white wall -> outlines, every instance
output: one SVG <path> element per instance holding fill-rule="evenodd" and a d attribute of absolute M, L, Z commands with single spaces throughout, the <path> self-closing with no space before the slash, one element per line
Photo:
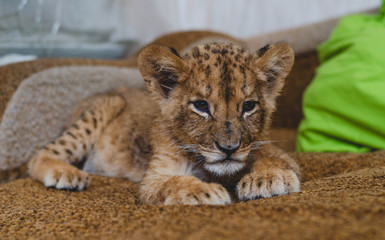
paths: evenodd
<path fill-rule="evenodd" d="M 139 40 L 143 43 L 150 41 L 162 34 L 180 30 L 214 30 L 230 34 L 236 37 L 245 38 L 265 33 L 301 26 L 352 13 L 377 8 L 381 5 L 382 0 L 54 0 L 28 0 L 20 15 L 20 20 L 25 39 L 28 37 L 33 40 L 36 34 L 42 31 L 53 32 L 50 28 L 55 19 L 61 19 L 57 26 L 60 26 L 59 35 L 56 40 L 61 41 L 87 41 L 106 38 L 115 41 L 130 39 Z M 9 9 L 16 8 L 22 0 L 0 0 L 0 16 L 6 14 Z M 15 18 L 0 22 L 0 40 L 2 39 L 1 32 L 1 27 L 9 27 L 12 20 L 15 25 L 19 21 Z M 36 16 L 38 3 L 42 3 L 41 25 Z M 15 39 L 13 35 L 9 35 L 11 39 Z"/>
<path fill-rule="evenodd" d="M 168 32 L 180 30 L 203 29 L 210 29 L 228 33 L 236 37 L 245 38 L 261 34 L 299 26 L 317 22 L 355 12 L 376 8 L 381 5 L 382 0 L 121 0 L 120 17 L 121 27 L 113 34 L 113 39 L 123 39 L 129 37 L 138 38 L 145 42 L 149 41 L 162 34 Z"/>

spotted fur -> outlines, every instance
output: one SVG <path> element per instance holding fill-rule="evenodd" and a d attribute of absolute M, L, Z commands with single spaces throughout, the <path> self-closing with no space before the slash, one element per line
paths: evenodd
<path fill-rule="evenodd" d="M 272 145 L 268 138 L 271 114 L 275 109 L 275 100 L 283 86 L 284 80 L 291 68 L 294 59 L 292 49 L 285 43 L 268 45 L 252 54 L 237 45 L 213 43 L 197 46 L 181 57 L 174 49 L 156 45 L 147 46 L 139 56 L 138 65 L 149 91 L 143 91 L 136 89 L 120 88 L 109 94 L 95 97 L 80 103 L 74 113 L 69 126 L 58 139 L 41 150 L 29 163 L 29 172 L 32 177 L 50 187 L 65 189 L 83 190 L 89 185 L 88 172 L 110 176 L 127 178 L 134 181 L 141 181 L 140 198 L 144 203 L 161 204 L 227 204 L 235 200 L 247 200 L 299 191 L 299 169 L 297 164 L 286 154 Z M 83 171 L 72 166 L 83 162 Z"/>

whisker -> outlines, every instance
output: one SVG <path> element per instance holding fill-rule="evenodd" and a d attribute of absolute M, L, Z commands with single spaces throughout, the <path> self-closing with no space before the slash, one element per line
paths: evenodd
<path fill-rule="evenodd" d="M 161 84 L 159 85 L 163 88 L 165 88 L 171 90 L 172 90 L 172 88 L 168 86 Z"/>
<path fill-rule="evenodd" d="M 278 141 L 256 141 L 252 143 L 252 146 L 250 150 L 254 150 L 258 149 L 265 144 L 269 143 L 273 143 Z"/>
<path fill-rule="evenodd" d="M 196 146 L 195 144 L 184 144 L 186 145 L 181 145 L 175 146 L 178 148 L 183 150 L 187 152 L 197 152 L 195 153 L 199 152 L 199 151 Z"/>

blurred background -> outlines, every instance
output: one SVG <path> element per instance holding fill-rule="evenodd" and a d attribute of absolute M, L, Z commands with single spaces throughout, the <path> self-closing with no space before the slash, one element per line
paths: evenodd
<path fill-rule="evenodd" d="M 120 58 L 134 52 L 141 46 L 166 33 L 183 30 L 212 30 L 222 32 L 243 40 L 261 35 L 312 24 L 340 17 L 348 14 L 380 8 L 381 0 L 237 0 L 67 0 L 0 0 L 0 61 L 15 61 L 19 58 L 26 60 L 42 57 L 76 57 L 99 58 Z"/>

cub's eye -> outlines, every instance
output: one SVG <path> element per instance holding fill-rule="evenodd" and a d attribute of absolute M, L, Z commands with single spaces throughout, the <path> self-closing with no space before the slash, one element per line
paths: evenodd
<path fill-rule="evenodd" d="M 198 110 L 202 112 L 209 113 L 210 113 L 210 109 L 209 105 L 206 101 L 200 100 L 196 101 L 195 101 L 192 103 L 194 107 Z"/>
<path fill-rule="evenodd" d="M 254 110 L 254 109 L 256 105 L 256 101 L 247 101 L 243 103 L 243 107 L 242 112 L 244 113 L 249 112 L 253 110 Z"/>

